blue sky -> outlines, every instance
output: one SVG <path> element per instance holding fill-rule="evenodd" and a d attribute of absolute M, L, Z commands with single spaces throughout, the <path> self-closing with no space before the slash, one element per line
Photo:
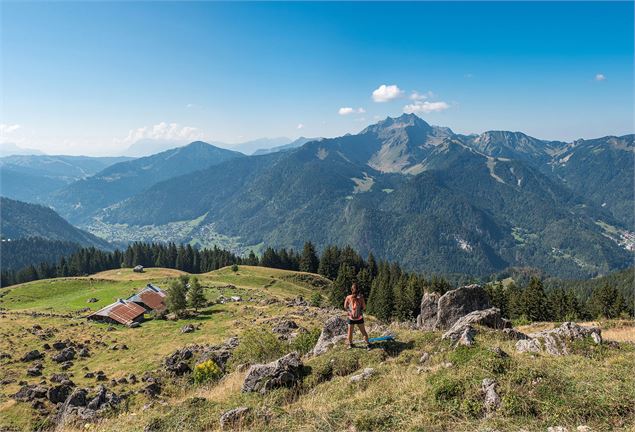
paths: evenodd
<path fill-rule="evenodd" d="M 109 154 L 120 152 L 138 138 L 203 139 L 233 143 L 260 137 L 335 136 L 357 131 L 381 118 L 413 111 L 429 122 L 464 133 L 478 133 L 492 129 L 519 130 L 540 138 L 569 140 L 633 132 L 633 2 L 434 3 L 206 3 L 135 2 L 47 3 L 2 2 L 2 140 L 52 153 Z"/>

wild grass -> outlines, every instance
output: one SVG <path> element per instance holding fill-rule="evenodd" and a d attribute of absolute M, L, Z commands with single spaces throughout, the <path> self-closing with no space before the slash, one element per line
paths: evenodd
<path fill-rule="evenodd" d="M 551 426 L 566 426 L 570 431 L 583 424 L 597 431 L 635 429 L 635 345 L 628 343 L 599 346 L 583 341 L 571 345 L 572 356 L 515 353 L 514 342 L 503 338 L 499 333 L 481 329 L 472 348 L 454 348 L 436 332 L 423 332 L 394 326 L 398 341 L 372 350 L 345 350 L 343 344 L 318 357 L 305 357 L 305 376 L 297 388 L 276 390 L 265 396 L 240 392 L 245 373 L 236 369 L 239 363 L 271 360 L 294 349 L 304 353 L 314 344 L 322 318 L 302 313 L 281 303 L 261 306 L 258 299 L 271 297 L 283 300 L 302 295 L 309 300 L 311 289 L 291 283 L 287 271 L 239 266 L 237 273 L 226 268 L 200 277 L 209 300 L 237 294 L 257 301 L 217 304 L 203 309 L 198 317 L 179 321 L 149 321 L 137 329 L 119 327 L 114 331 L 106 331 L 107 326 L 78 319 L 42 318 L 6 314 L 0 318 L 0 351 L 12 353 L 14 360 L 30 349 L 41 349 L 43 341 L 26 330 L 34 324 L 58 329 L 50 342 L 63 339 L 103 341 L 107 347 L 91 347 L 91 358 L 77 361 L 69 371 L 79 386 L 93 387 L 96 380 L 82 377 L 86 371 L 103 370 L 110 379 L 157 369 L 166 355 L 190 343 L 218 343 L 235 334 L 242 340 L 228 374 L 213 382 L 194 385 L 187 380 L 165 380 L 163 395 L 156 401 L 136 393 L 142 384 L 113 387 L 116 392 L 132 391 L 129 402 L 117 413 L 85 428 L 80 424 L 76 430 L 107 431 L 206 431 L 219 429 L 219 416 L 228 409 L 246 405 L 252 411 L 238 430 L 251 431 L 472 431 L 481 430 L 544 431 Z M 66 311 L 85 306 L 85 298 L 116 296 L 139 286 L 139 280 L 98 280 L 86 278 L 36 282 L 14 287 L 0 301 L 0 307 L 16 310 Z M 0 388 L 0 427 L 31 431 L 42 422 L 26 403 L 17 403 L 8 396 L 20 387 L 15 382 Z M 283 316 L 310 330 L 290 344 L 270 333 L 271 318 Z M 493 416 L 484 416 L 481 383 L 485 377 L 497 380 L 502 406 Z M 606 340 L 632 340 L 633 321 L 623 324 L 611 321 L 598 323 Z M 0 360 L 0 379 L 11 378 L 36 383 L 40 378 L 27 378 L 21 362 Z M 367 367 L 375 368 L 375 374 L 361 383 L 350 383 L 350 376 Z M 62 371 L 48 356 L 44 360 L 45 376 Z M 188 322 L 202 325 L 199 331 L 181 335 L 180 328 Z M 528 332 L 554 327 L 555 323 L 544 323 L 522 328 Z M 129 350 L 109 350 L 113 344 L 126 344 Z M 423 365 L 418 362 L 424 351 L 431 356 Z M 499 346 L 509 356 L 502 356 L 491 350 Z"/>

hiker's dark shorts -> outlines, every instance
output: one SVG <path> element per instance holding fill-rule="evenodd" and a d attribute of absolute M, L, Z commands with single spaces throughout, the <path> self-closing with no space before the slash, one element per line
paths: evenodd
<path fill-rule="evenodd" d="M 356 320 L 348 319 L 348 324 L 351 325 L 359 325 L 364 324 L 364 319 L 362 318 L 358 320 Z"/>

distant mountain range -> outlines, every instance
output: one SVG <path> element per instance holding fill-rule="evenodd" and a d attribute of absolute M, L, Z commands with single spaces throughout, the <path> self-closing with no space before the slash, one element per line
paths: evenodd
<path fill-rule="evenodd" d="M 299 137 L 299 138 L 287 144 L 277 146 L 269 148 L 262 148 L 255 151 L 252 155 L 260 155 L 290 150 L 295 148 L 300 147 L 308 142 L 321 140 L 323 138 L 313 138 Z"/>
<path fill-rule="evenodd" d="M 186 146 L 174 148 L 154 155 L 117 163 L 108 167 L 92 176 L 73 183 L 57 191 L 46 201 L 62 215 L 73 223 L 80 223 L 106 207 L 110 206 L 142 192 L 149 187 L 159 182 L 170 178 L 204 169 L 231 159 L 246 157 L 241 153 L 216 147 L 203 142 L 197 141 Z"/>
<path fill-rule="evenodd" d="M 42 151 L 34 149 L 24 148 L 14 143 L 6 142 L 0 144 L 0 157 L 4 156 L 17 155 L 40 155 L 44 154 Z"/>
<path fill-rule="evenodd" d="M 91 176 L 113 164 L 132 159 L 125 157 L 97 157 L 75 156 L 21 155 L 14 155 L 0 158 L 0 194 L 7 197 L 30 202 L 43 202 L 47 200 L 50 194 L 74 182 Z"/>
<path fill-rule="evenodd" d="M 305 138 L 281 146 L 274 152 L 261 151 L 259 155 L 248 156 L 199 142 L 144 158 L 118 163 L 58 190 L 46 201 L 66 218 L 112 241 L 150 240 L 190 242 L 203 245 L 219 244 L 238 252 L 270 246 L 299 248 L 309 239 L 319 247 L 329 244 L 349 244 L 362 252 L 401 262 L 406 268 L 427 272 L 486 275 L 511 267 L 538 267 L 550 275 L 564 277 L 593 277 L 631 264 L 635 242 L 633 214 L 633 177 L 634 135 L 565 142 L 540 140 L 519 132 L 489 131 L 479 135 L 460 135 L 447 128 L 430 125 L 415 115 L 409 114 L 372 124 L 358 134 L 319 140 Z"/>
<path fill-rule="evenodd" d="M 0 221 L 0 233 L 3 240 L 14 240 L 30 238 L 40 238 L 53 241 L 62 241 L 75 243 L 81 246 L 92 246 L 103 249 L 108 249 L 112 248 L 106 241 L 71 225 L 50 208 L 40 205 L 27 203 L 6 198 L 0 197 L 1 216 Z"/>

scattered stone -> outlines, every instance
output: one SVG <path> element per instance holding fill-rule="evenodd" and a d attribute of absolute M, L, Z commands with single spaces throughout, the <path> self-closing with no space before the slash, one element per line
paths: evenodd
<path fill-rule="evenodd" d="M 195 331 L 195 328 L 193 324 L 187 324 L 180 329 L 181 333 L 190 333 Z"/>
<path fill-rule="evenodd" d="M 140 323 L 135 321 L 136 322 L 132 322 L 129 324 L 128 325 L 129 328 L 136 328 L 140 327 L 141 324 Z"/>
<path fill-rule="evenodd" d="M 96 380 L 99 381 L 106 381 L 107 379 L 107 377 L 103 371 L 98 371 L 95 376 Z"/>
<path fill-rule="evenodd" d="M 23 362 L 27 362 L 37 360 L 43 358 L 43 354 L 41 353 L 37 350 L 32 350 L 24 355 L 20 360 Z"/>
<path fill-rule="evenodd" d="M 89 298 L 87 301 L 87 303 L 95 303 L 99 301 L 97 298 L 91 297 L 93 298 Z"/>
<path fill-rule="evenodd" d="M 42 399 L 46 398 L 47 393 L 48 389 L 45 387 L 37 385 L 27 385 L 22 386 L 16 394 L 12 395 L 13 399 L 26 402 L 30 402 L 36 399 Z"/>
<path fill-rule="evenodd" d="M 41 376 L 42 374 L 42 368 L 40 367 L 29 367 L 26 372 L 27 376 L 34 377 Z"/>
<path fill-rule="evenodd" d="M 424 352 L 419 359 L 419 363 L 421 364 L 425 364 L 430 358 L 430 354 L 426 352 Z"/>
<path fill-rule="evenodd" d="M 492 379 L 487 378 L 482 381 L 482 391 L 485 395 L 484 406 L 486 416 L 491 416 L 494 412 L 500 408 L 501 402 L 500 397 L 496 391 L 497 382 Z"/>
<path fill-rule="evenodd" d="M 341 341 L 345 340 L 348 326 L 347 320 L 340 316 L 333 316 L 326 321 L 319 338 L 312 352 L 313 355 L 319 355 L 324 353 Z"/>
<path fill-rule="evenodd" d="M 595 327 L 584 327 L 572 322 L 565 322 L 559 328 L 528 334 L 529 339 L 519 340 L 516 344 L 516 350 L 519 352 L 525 352 L 536 353 L 544 351 L 553 355 L 565 355 L 570 354 L 566 343 L 574 340 L 578 340 L 590 337 L 594 343 L 598 344 L 602 343 L 601 330 Z"/>
<path fill-rule="evenodd" d="M 84 378 L 94 378 L 95 376 L 96 375 L 92 372 L 87 372 L 84 376 Z"/>
<path fill-rule="evenodd" d="M 56 386 L 49 388 L 47 394 L 47 398 L 50 402 L 55 404 L 65 402 L 72 390 L 72 386 L 61 384 Z"/>
<path fill-rule="evenodd" d="M 592 430 L 589 426 L 583 425 L 581 425 L 576 428 L 576 431 L 579 432 L 591 432 Z"/>
<path fill-rule="evenodd" d="M 80 349 L 79 354 L 78 352 L 79 357 L 85 358 L 90 356 L 90 351 L 85 347 L 84 347 Z"/>
<path fill-rule="evenodd" d="M 178 376 L 180 376 L 191 372 L 189 365 L 185 362 L 193 357 L 193 351 L 188 348 L 182 348 L 184 349 L 177 350 L 172 354 L 166 357 L 164 360 L 165 369 L 169 372 Z"/>
<path fill-rule="evenodd" d="M 136 375 L 132 374 L 130 374 L 129 376 L 128 374 L 127 380 L 132 384 L 136 384 L 138 381 Z"/>
<path fill-rule="evenodd" d="M 73 347 L 66 347 L 68 348 L 63 348 L 60 352 L 52 357 L 52 361 L 59 363 L 67 362 L 74 359 L 76 353 Z"/>
<path fill-rule="evenodd" d="M 263 395 L 274 388 L 285 387 L 292 387 L 300 380 L 303 367 L 303 364 L 297 352 L 293 352 L 277 360 L 267 364 L 258 364 L 251 366 L 243 383 L 242 388 L 242 392 L 259 392 Z"/>
<path fill-rule="evenodd" d="M 568 432 L 568 430 L 566 427 L 560 426 L 552 426 L 554 427 L 549 427 L 547 428 L 547 432 Z"/>
<path fill-rule="evenodd" d="M 50 380 L 51 382 L 56 383 L 61 383 L 61 382 L 69 379 L 68 375 L 64 373 L 65 374 L 55 374 L 51 375 Z"/>
<path fill-rule="evenodd" d="M 0 352 L 0 359 L 10 359 L 13 357 L 8 353 L 4 352 Z"/>
<path fill-rule="evenodd" d="M 161 387 L 159 383 L 157 382 L 152 382 L 139 391 L 145 394 L 150 397 L 154 397 L 158 396 L 161 392 Z"/>
<path fill-rule="evenodd" d="M 472 327 L 471 326 L 467 326 L 463 328 L 463 331 L 460 336 L 458 340 L 458 345 L 468 346 L 468 347 L 473 345 L 474 343 L 474 338 L 476 334 L 476 330 Z"/>
<path fill-rule="evenodd" d="M 503 350 L 500 347 L 496 346 L 498 347 L 491 348 L 490 351 L 492 351 L 497 357 L 502 358 L 506 358 L 510 356 Z"/>
<path fill-rule="evenodd" d="M 365 380 L 369 379 L 373 374 L 374 376 L 374 369 L 372 368 L 365 368 L 361 374 L 351 376 L 350 378 L 350 382 L 353 383 L 358 383 Z"/>
<path fill-rule="evenodd" d="M 50 350 L 51 348 L 51 347 L 48 343 L 44 343 L 42 346 L 43 349 L 46 350 Z"/>
<path fill-rule="evenodd" d="M 57 341 L 52 344 L 52 346 L 54 349 L 59 351 L 67 347 L 67 345 L 65 342 L 61 341 Z"/>
<path fill-rule="evenodd" d="M 239 428 L 242 426 L 242 422 L 247 413 L 250 411 L 250 407 L 244 407 L 244 406 L 229 410 L 223 413 L 220 417 L 220 425 L 221 429 L 234 428 Z"/>

